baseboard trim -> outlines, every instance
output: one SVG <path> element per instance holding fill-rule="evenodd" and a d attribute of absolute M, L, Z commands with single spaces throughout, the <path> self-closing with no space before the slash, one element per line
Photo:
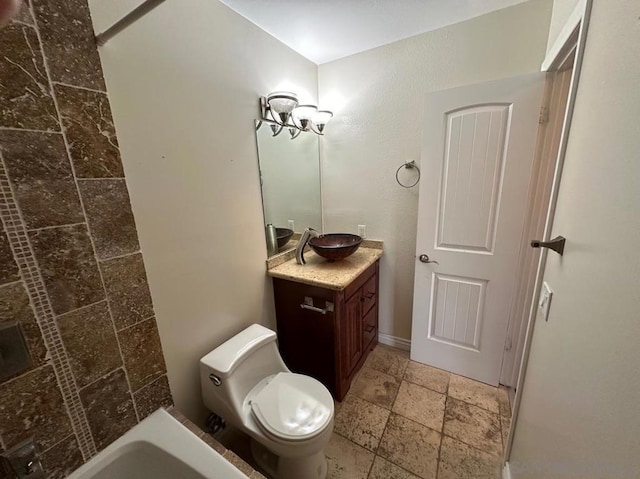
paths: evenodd
<path fill-rule="evenodd" d="M 382 333 L 378 333 L 378 342 L 381 344 L 393 347 L 407 351 L 410 351 L 411 345 L 411 341 L 406 339 Z"/>
<path fill-rule="evenodd" d="M 502 479 L 511 479 L 512 477 L 510 471 L 509 461 L 508 463 L 507 461 L 504 465 L 502 472 Z"/>

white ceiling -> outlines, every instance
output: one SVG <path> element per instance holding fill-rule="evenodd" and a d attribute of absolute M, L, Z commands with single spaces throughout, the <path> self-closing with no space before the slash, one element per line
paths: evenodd
<path fill-rule="evenodd" d="M 324 63 L 415 35 L 436 29 L 520 3 L 527 0 L 220 0 L 225 4 L 308 59 L 318 64 Z"/>

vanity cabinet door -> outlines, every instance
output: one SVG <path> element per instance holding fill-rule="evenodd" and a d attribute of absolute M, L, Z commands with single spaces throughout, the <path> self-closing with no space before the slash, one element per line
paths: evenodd
<path fill-rule="evenodd" d="M 337 358 L 335 354 L 336 334 L 334 324 L 336 315 L 339 315 L 339 304 L 334 304 L 338 311 L 323 313 L 301 307 L 310 298 L 314 308 L 325 309 L 328 301 L 333 304 L 336 300 L 334 292 L 326 289 L 280 279 L 274 279 L 274 292 L 276 311 L 279 350 L 286 365 L 294 372 L 308 375 L 317 379 L 327 386 L 334 394 L 336 390 L 336 362 Z"/>
<path fill-rule="evenodd" d="M 363 352 L 363 345 L 362 338 L 363 326 L 361 312 L 361 301 L 360 296 L 356 294 L 351 297 L 345 304 L 345 330 L 346 334 L 345 341 L 345 363 L 346 369 L 344 372 L 345 376 L 350 375 L 362 356 Z"/>

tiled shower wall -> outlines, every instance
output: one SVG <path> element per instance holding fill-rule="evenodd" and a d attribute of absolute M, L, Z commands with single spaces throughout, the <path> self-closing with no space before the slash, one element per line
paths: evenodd
<path fill-rule="evenodd" d="M 33 361 L 29 370 L 0 384 L 0 448 L 6 450 L 29 437 L 35 438 L 48 477 L 63 477 L 158 407 L 172 404 L 165 366 L 108 100 L 86 0 L 30 0 L 12 23 L 0 31 L 0 215 L 3 227 L 0 233 L 0 326 L 19 321 Z"/>

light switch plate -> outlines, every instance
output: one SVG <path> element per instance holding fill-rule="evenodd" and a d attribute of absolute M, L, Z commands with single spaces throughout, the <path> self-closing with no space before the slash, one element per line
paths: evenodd
<path fill-rule="evenodd" d="M 293 231 L 295 231 L 295 224 L 294 220 L 288 220 L 288 228 L 292 230 Z"/>
<path fill-rule="evenodd" d="M 363 239 L 366 238 L 366 225 L 358 225 L 358 236 L 362 237 Z"/>
<path fill-rule="evenodd" d="M 538 308 L 543 317 L 545 321 L 548 321 L 551 302 L 553 296 L 553 292 L 547 282 L 543 282 L 542 288 L 538 304 Z"/>

